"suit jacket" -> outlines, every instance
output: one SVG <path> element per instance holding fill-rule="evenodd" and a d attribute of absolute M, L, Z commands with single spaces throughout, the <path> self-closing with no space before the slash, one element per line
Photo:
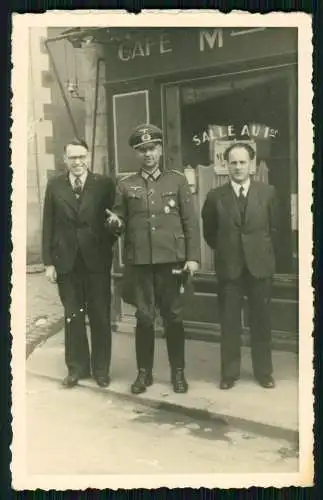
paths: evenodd
<path fill-rule="evenodd" d="M 199 231 L 190 188 L 184 174 L 176 170 L 168 170 L 156 174 L 155 180 L 145 180 L 140 172 L 121 179 L 117 187 L 115 204 L 113 210 L 122 220 L 124 224 L 124 237 L 125 263 L 134 265 L 172 263 L 188 260 L 200 261 L 200 246 Z"/>
<path fill-rule="evenodd" d="M 203 232 L 206 242 L 214 251 L 216 273 L 220 279 L 235 279 L 239 277 L 245 265 L 251 274 L 258 278 L 270 277 L 274 273 L 275 267 L 274 247 L 278 228 L 278 213 L 277 200 L 274 187 L 260 182 L 252 181 L 249 189 L 245 214 L 244 224 L 240 213 L 237 198 L 230 183 L 211 190 L 208 194 L 202 209 Z"/>
<path fill-rule="evenodd" d="M 105 226 L 105 208 L 111 209 L 114 203 L 115 189 L 112 179 L 88 172 L 87 177 L 80 200 L 77 200 L 67 175 L 64 174 L 49 180 L 46 190 L 43 215 L 43 261 L 45 266 L 54 265 L 58 274 L 68 273 L 73 267 L 78 251 L 80 251 L 88 268 L 92 272 L 99 272 L 111 267 L 112 258 L 112 249 L 115 238 Z"/>

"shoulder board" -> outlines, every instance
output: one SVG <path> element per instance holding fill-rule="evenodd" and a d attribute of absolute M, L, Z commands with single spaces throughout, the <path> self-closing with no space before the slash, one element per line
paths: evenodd
<path fill-rule="evenodd" d="M 119 181 L 122 181 L 134 176 L 135 174 L 136 176 L 136 172 L 134 172 L 126 174 L 121 177 L 119 177 Z"/>
<path fill-rule="evenodd" d="M 182 172 L 178 170 L 174 169 L 169 169 L 168 172 L 172 172 L 185 177 L 185 174 Z"/>

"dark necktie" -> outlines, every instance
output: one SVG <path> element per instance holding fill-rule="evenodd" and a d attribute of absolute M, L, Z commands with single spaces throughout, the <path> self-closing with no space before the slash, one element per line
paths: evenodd
<path fill-rule="evenodd" d="M 82 182 L 80 178 L 79 177 L 75 177 L 73 191 L 77 198 L 79 198 L 81 196 L 82 192 Z"/>
<path fill-rule="evenodd" d="M 238 200 L 241 217 L 242 222 L 244 222 L 245 212 L 247 200 L 245 195 L 244 194 L 244 188 L 245 187 L 241 186 L 239 191 L 239 195 Z"/>

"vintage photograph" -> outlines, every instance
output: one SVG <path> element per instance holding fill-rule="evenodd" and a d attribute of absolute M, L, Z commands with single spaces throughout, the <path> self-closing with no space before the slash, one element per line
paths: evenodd
<path fill-rule="evenodd" d="M 147 13 L 136 16 L 124 13 L 63 13 L 13 17 L 13 290 L 12 294 L 13 378 L 13 484 L 17 489 L 52 488 L 187 486 L 230 487 L 313 484 L 312 318 L 311 261 L 312 94 L 311 17 L 306 15 L 195 14 Z"/>

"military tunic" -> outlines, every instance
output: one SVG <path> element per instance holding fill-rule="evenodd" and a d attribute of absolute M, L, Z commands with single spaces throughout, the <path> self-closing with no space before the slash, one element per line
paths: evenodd
<path fill-rule="evenodd" d="M 143 170 L 138 173 L 128 176 L 120 180 L 117 188 L 116 199 L 113 211 L 121 218 L 125 225 L 124 256 L 126 263 L 137 265 L 183 262 L 187 260 L 199 261 L 200 257 L 199 232 L 189 185 L 184 174 L 175 170 L 170 170 L 163 173 L 158 169 L 151 175 Z"/>

